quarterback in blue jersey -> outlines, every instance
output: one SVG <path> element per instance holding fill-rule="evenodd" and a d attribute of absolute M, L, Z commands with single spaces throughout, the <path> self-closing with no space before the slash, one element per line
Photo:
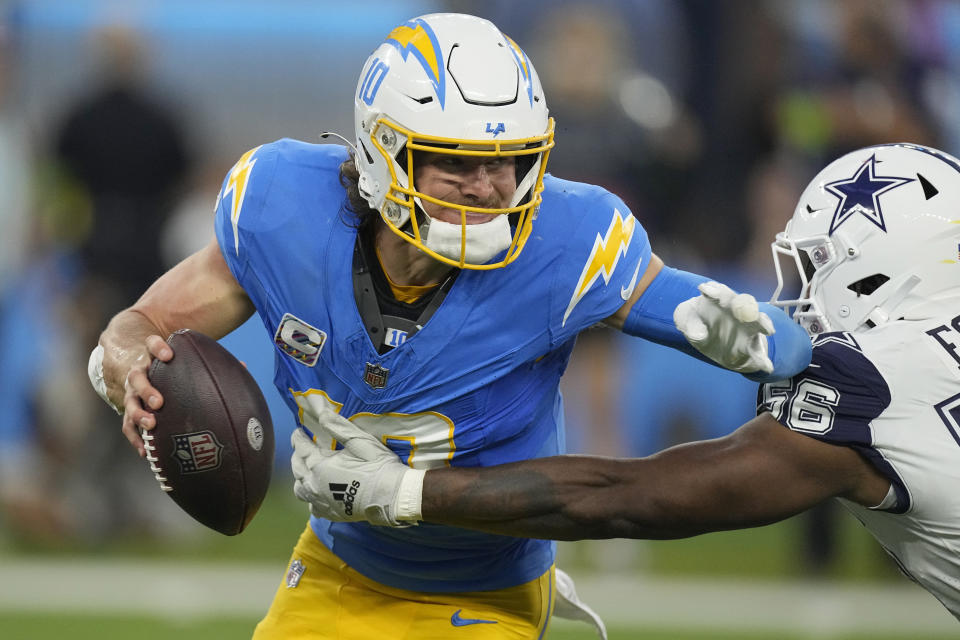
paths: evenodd
<path fill-rule="evenodd" d="M 122 431 L 143 456 L 140 430 L 154 427 L 153 411 L 165 401 L 144 374 L 150 359 L 173 357 L 162 336 L 185 326 L 219 338 L 257 312 L 277 347 L 275 382 L 298 420 L 297 437 L 319 451 L 335 451 L 338 442 L 321 426 L 340 415 L 388 447 L 408 468 L 480 467 L 559 454 L 564 451 L 563 409 L 558 384 L 579 332 L 599 322 L 674 347 L 761 381 L 788 377 L 805 367 L 811 355 L 809 339 L 782 311 L 696 275 L 666 267 L 652 252 L 645 230 L 618 197 L 596 186 L 570 182 L 545 174 L 555 131 L 536 72 L 523 50 L 488 21 L 459 14 L 435 14 L 414 19 L 394 29 L 365 62 L 354 98 L 356 145 L 353 149 L 282 140 L 251 149 L 229 171 L 216 204 L 215 237 L 208 246 L 161 277 L 134 306 L 113 318 L 90 358 L 90 377 L 99 394 L 124 413 Z M 554 608 L 559 614 L 576 603 L 567 578 L 554 568 L 554 542 L 493 535 L 438 525 L 388 527 L 359 522 L 336 522 L 314 515 L 293 551 L 288 573 L 255 638 L 447 638 L 453 629 L 470 638 L 541 638 Z M 294 490 L 309 503 L 337 500 L 351 513 L 356 486 L 315 486 L 300 472 Z M 374 524 L 401 525 L 392 514 L 369 515 Z"/>
<path fill-rule="evenodd" d="M 815 338 L 810 367 L 791 379 L 764 384 L 759 391 L 758 417 L 724 438 L 681 445 L 644 459 L 624 460 L 578 456 L 534 460 L 486 469 L 421 471 L 400 465 L 393 454 L 337 415 L 322 426 L 346 446 L 344 451 L 317 451 L 313 443 L 298 437 L 294 465 L 311 485 L 327 480 L 357 485 L 353 513 L 382 519 L 425 520 L 504 534 L 567 539 L 619 537 L 676 538 L 712 531 L 764 525 L 787 517 L 835 496 L 865 525 L 908 577 L 926 589 L 960 619 L 960 498 L 960 235 L 960 160 L 931 148 L 894 143 L 854 151 L 830 164 L 807 187 L 786 230 L 777 236 L 773 250 L 798 268 L 803 286 L 800 295 L 780 301 Z M 327 498 L 313 501 L 313 512 L 337 519 L 353 519 Z"/>

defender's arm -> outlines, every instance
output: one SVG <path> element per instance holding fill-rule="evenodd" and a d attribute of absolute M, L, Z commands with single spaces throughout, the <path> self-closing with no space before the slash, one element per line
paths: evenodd
<path fill-rule="evenodd" d="M 687 537 L 707 532 L 764 525 L 792 516 L 830 497 L 841 496 L 871 507 L 882 502 L 890 484 L 852 449 L 821 442 L 784 428 L 767 412 L 724 438 L 680 445 L 643 459 L 616 459 L 581 456 L 565 456 L 524 461 L 490 468 L 430 470 L 423 478 L 422 517 L 425 521 L 471 528 L 499 534 L 562 540 L 622 537 L 656 539 Z"/>

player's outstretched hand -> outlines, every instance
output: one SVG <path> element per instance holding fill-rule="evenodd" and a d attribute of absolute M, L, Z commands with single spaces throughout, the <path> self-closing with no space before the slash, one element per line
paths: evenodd
<path fill-rule="evenodd" d="M 723 284 L 711 281 L 699 285 L 701 295 L 679 303 L 674 312 L 674 323 L 696 349 L 721 366 L 740 373 L 773 372 L 774 366 L 768 355 L 768 337 L 774 333 L 774 327 L 770 318 L 760 310 L 754 297 L 745 293 L 738 294 Z"/>
<path fill-rule="evenodd" d="M 342 449 L 335 450 L 322 448 L 300 428 L 294 430 L 291 440 L 294 449 L 291 464 L 295 480 L 294 493 L 299 499 L 309 503 L 312 515 L 335 521 L 367 521 L 374 525 L 400 527 L 415 524 L 419 518 L 424 471 L 412 469 L 402 463 L 395 454 L 373 437 L 337 414 L 330 412 L 320 417 L 322 427 L 342 445 Z"/>

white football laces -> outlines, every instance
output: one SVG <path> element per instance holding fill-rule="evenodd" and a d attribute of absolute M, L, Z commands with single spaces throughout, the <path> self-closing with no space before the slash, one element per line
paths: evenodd
<path fill-rule="evenodd" d="M 144 442 L 144 447 L 147 453 L 146 458 L 150 465 L 150 468 L 159 484 L 161 489 L 165 492 L 170 492 L 174 489 L 166 484 L 167 479 L 163 474 L 163 469 L 156 464 L 159 460 L 156 456 L 152 455 L 157 448 L 152 443 L 155 437 L 146 431 L 141 429 L 141 437 Z"/>

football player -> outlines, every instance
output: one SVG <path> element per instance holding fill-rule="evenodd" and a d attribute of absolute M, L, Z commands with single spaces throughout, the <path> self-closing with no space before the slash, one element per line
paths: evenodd
<path fill-rule="evenodd" d="M 555 130 L 536 71 L 523 50 L 488 21 L 465 15 L 438 14 L 416 18 L 394 29 L 363 65 L 355 97 L 355 148 L 282 140 L 252 149 L 228 172 L 216 205 L 215 237 L 208 246 L 161 277 L 134 306 L 113 318 L 91 356 L 89 376 L 102 396 L 123 412 L 123 434 L 144 455 L 140 429 L 150 430 L 163 399 L 145 376 L 151 357 L 167 360 L 173 355 L 161 336 L 185 326 L 219 338 L 257 312 L 276 345 L 276 380 L 308 441 L 321 449 L 334 449 L 334 439 L 319 426 L 338 413 L 390 448 L 396 458 L 413 469 L 484 466 L 564 452 L 563 412 L 558 384 L 578 333 L 599 321 L 762 380 L 786 378 L 807 366 L 811 354 L 809 337 L 780 310 L 689 273 L 666 267 L 652 252 L 645 231 L 618 197 L 596 186 L 574 183 L 545 175 Z M 454 631 L 465 637 L 541 638 L 553 610 L 574 601 L 565 576 L 554 570 L 555 543 L 430 525 L 397 529 L 311 518 L 293 552 L 287 575 L 255 638 L 447 638 Z M 357 517 L 355 485 L 297 486 L 298 495 L 309 500 L 319 490 Z M 676 327 L 672 318 L 678 303 L 693 298 L 693 303 Z"/>
<path fill-rule="evenodd" d="M 312 510 L 329 518 L 346 519 L 341 505 L 330 501 L 318 483 L 327 479 L 358 487 L 352 514 L 377 522 L 425 520 L 509 535 L 559 539 L 626 537 L 661 539 L 769 524 L 835 496 L 864 524 L 908 576 L 929 591 L 957 617 L 960 613 L 960 368 L 960 161 L 938 150 L 906 143 L 862 148 L 835 161 L 816 176 L 801 196 L 791 221 L 773 244 L 774 257 L 785 256 L 798 268 L 803 287 L 799 296 L 779 301 L 785 279 L 776 260 L 779 283 L 773 304 L 786 307 L 815 340 L 810 367 L 790 379 L 761 385 L 758 417 L 724 438 L 676 446 L 644 459 L 621 460 L 590 457 L 553 457 L 479 470 L 408 470 L 347 421 L 335 416 L 323 427 L 347 447 L 342 452 L 318 451 L 312 442 L 295 437 L 294 469 L 313 497 Z"/>

